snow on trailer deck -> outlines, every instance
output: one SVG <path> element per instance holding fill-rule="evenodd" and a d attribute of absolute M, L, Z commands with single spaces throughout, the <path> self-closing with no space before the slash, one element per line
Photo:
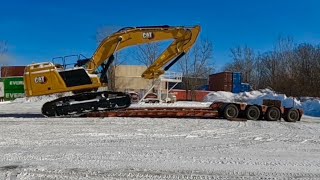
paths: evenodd
<path fill-rule="evenodd" d="M 40 112 L 41 102 L 0 103 L 0 179 L 122 179 L 260 179 L 320 179 L 320 124 L 319 118 L 303 117 L 301 121 L 295 123 L 260 121 L 234 122 L 224 120 L 163 118 L 121 118 L 117 117 L 103 118 L 42 118 Z M 185 103 L 186 106 L 205 107 L 207 103 Z"/>
<path fill-rule="evenodd" d="M 155 107 L 149 106 L 151 107 L 130 107 L 125 109 L 121 109 L 113 111 L 101 111 L 91 112 L 83 115 L 83 117 L 142 117 L 163 118 L 209 118 L 214 119 L 212 118 L 217 118 L 219 114 L 218 111 L 208 107 Z"/>

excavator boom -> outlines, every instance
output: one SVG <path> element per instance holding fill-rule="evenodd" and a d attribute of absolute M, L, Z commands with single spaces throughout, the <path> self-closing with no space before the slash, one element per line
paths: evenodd
<path fill-rule="evenodd" d="M 113 57 L 114 53 L 128 47 L 157 42 L 170 40 L 174 40 L 169 46 L 152 65 L 148 67 L 146 71 L 142 75 L 142 77 L 148 79 L 153 79 L 158 77 L 162 74 L 168 69 L 181 57 L 190 50 L 190 49 L 195 43 L 200 32 L 200 26 L 187 27 L 157 26 L 144 26 L 146 27 L 124 28 L 104 39 L 99 46 L 93 56 L 91 61 L 88 62 L 88 69 L 89 73 L 93 73 L 97 68 L 107 60 L 106 64 L 110 64 L 112 62 L 107 62 Z"/>

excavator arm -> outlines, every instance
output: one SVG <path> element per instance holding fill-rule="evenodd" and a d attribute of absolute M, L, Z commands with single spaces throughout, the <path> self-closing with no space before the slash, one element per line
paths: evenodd
<path fill-rule="evenodd" d="M 87 62 L 88 72 L 91 73 L 95 72 L 99 66 L 103 65 L 107 69 L 112 62 L 114 53 L 126 48 L 132 46 L 170 40 L 174 40 L 168 47 L 160 56 L 156 61 L 143 72 L 142 77 L 148 79 L 153 79 L 158 77 L 171 67 L 174 63 L 186 53 L 189 51 L 196 41 L 198 36 L 200 32 L 200 26 L 188 27 L 156 26 L 145 26 L 147 27 L 124 28 L 106 38 L 102 41 L 91 59 Z"/>

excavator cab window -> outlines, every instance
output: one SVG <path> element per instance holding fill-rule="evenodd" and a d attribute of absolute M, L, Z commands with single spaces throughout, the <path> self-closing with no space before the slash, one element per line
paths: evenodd
<path fill-rule="evenodd" d="M 61 69 L 65 69 L 64 65 L 64 61 L 63 57 L 54 57 L 56 58 L 52 58 L 52 63 L 57 67 L 55 68 Z"/>
<path fill-rule="evenodd" d="M 70 55 L 58 57 L 53 58 L 52 61 L 55 66 L 59 69 L 65 69 L 77 67 L 84 67 L 91 59 L 92 58 L 88 58 L 81 54 L 77 55 Z"/>
<path fill-rule="evenodd" d="M 76 62 L 80 59 L 80 55 L 67 55 L 69 56 L 64 56 L 64 65 L 66 69 L 73 68 L 75 67 Z"/>
<path fill-rule="evenodd" d="M 86 58 L 84 59 L 78 59 L 74 66 L 75 67 L 82 67 L 86 65 L 90 60 L 91 62 L 91 58 Z"/>
<path fill-rule="evenodd" d="M 106 84 L 108 83 L 108 70 L 110 66 L 114 60 L 114 55 L 111 55 L 108 60 L 101 64 L 99 68 L 98 67 L 98 72 L 96 73 L 98 73 L 100 78 L 100 82 Z"/>

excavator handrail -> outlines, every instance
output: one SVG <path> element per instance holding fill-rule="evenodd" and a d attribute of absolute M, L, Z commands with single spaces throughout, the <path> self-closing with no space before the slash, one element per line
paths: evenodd
<path fill-rule="evenodd" d="M 146 26 L 130 27 L 126 27 L 122 28 L 117 31 L 116 32 L 116 33 L 130 30 L 135 29 L 161 29 L 176 28 L 192 28 L 195 26 L 174 26 L 164 25 L 162 26 Z"/>

